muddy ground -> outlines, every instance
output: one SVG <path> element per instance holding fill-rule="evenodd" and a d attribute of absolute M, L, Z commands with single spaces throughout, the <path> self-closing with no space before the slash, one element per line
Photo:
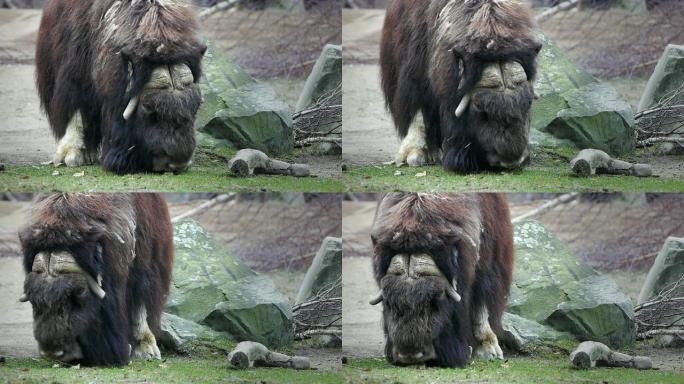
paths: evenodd
<path fill-rule="evenodd" d="M 384 357 L 384 343 L 382 325 L 382 310 L 380 305 L 372 306 L 368 304 L 369 297 L 376 294 L 378 289 L 372 273 L 370 231 L 376 204 L 375 202 L 352 202 L 344 201 L 343 206 L 343 249 L 345 257 L 343 259 L 343 355 L 351 357 Z M 654 366 L 660 369 L 675 370 L 684 372 L 684 350 L 672 348 L 668 349 L 657 349 L 650 346 L 639 346 L 634 347 L 634 353 L 649 356 L 653 359 Z M 615 280 L 618 284 L 625 287 L 625 291 L 633 297 L 639 293 L 633 289 L 634 285 L 641 285 L 646 272 L 642 271 L 641 276 L 633 276 L 629 281 L 623 278 Z M 511 209 L 512 216 L 517 216 L 537 206 L 539 202 L 531 204 L 512 204 Z"/>
<path fill-rule="evenodd" d="M 378 61 L 380 34 L 384 17 L 384 10 L 352 10 L 344 9 L 343 14 L 344 63 L 343 68 L 343 135 L 344 139 L 343 158 L 344 164 L 357 165 L 376 165 L 393 160 L 400 142 L 396 135 L 391 117 L 385 108 L 380 82 Z M 679 157 L 655 156 L 645 153 L 630 160 L 652 165 L 654 174 L 666 178 L 684 178 L 684 165 Z M 615 86 L 620 94 L 635 108 L 646 82 L 646 78 L 617 78 L 610 81 L 611 85 Z M 567 31 L 551 28 L 549 35 L 553 38 Z M 565 41 L 557 41 L 563 48 Z M 567 46 L 573 45 L 574 41 L 568 41 Z M 545 23 L 552 27 L 553 21 Z"/>
<path fill-rule="evenodd" d="M 0 138 L 0 164 L 31 164 L 36 165 L 51 160 L 56 147 L 56 143 L 50 132 L 47 120 L 41 109 L 34 77 L 34 54 L 37 32 L 42 12 L 41 10 L 11 9 L 0 9 L 0 85 Z M 318 156 L 303 154 L 289 160 L 310 165 L 312 175 L 320 177 L 338 177 L 341 173 L 339 156 Z M 293 109 L 306 78 L 304 77 L 277 78 L 265 80 Z M 212 39 L 215 35 L 222 30 L 206 23 L 221 23 L 221 19 L 213 18 L 204 22 L 208 31 L 207 38 Z"/>

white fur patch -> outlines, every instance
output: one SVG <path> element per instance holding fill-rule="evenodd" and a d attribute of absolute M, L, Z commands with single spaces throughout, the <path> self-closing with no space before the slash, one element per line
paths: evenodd
<path fill-rule="evenodd" d="M 69 123 L 64 136 L 59 140 L 58 147 L 53 157 L 53 165 L 65 164 L 70 167 L 79 166 L 86 163 L 86 151 L 84 143 L 84 130 L 80 112 L 77 112 Z"/>
<path fill-rule="evenodd" d="M 484 360 L 503 359 L 503 353 L 498 341 L 498 338 L 491 328 L 489 321 L 489 317 L 488 310 L 484 304 L 478 312 L 473 318 L 473 326 L 475 338 L 477 340 L 478 344 L 475 349 L 475 356 Z"/>
<path fill-rule="evenodd" d="M 147 311 L 143 303 L 138 310 L 137 314 L 136 314 L 133 326 L 133 334 L 136 344 L 133 348 L 132 353 L 132 357 L 144 359 L 154 359 L 161 360 L 161 354 L 154 335 L 150 329 L 147 322 Z"/>
<path fill-rule="evenodd" d="M 411 166 L 419 166 L 427 164 L 428 160 L 427 156 L 428 150 L 427 150 L 425 126 L 422 122 L 414 121 L 410 126 L 407 134 L 402 141 L 399 149 L 395 157 L 395 164 L 400 165 L 405 163 Z"/>

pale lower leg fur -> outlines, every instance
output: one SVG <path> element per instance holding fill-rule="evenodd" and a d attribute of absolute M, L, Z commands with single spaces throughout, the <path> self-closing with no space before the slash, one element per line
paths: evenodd
<path fill-rule="evenodd" d="M 427 164 L 433 160 L 430 158 L 426 142 L 426 130 L 423 121 L 418 116 L 410 126 L 407 134 L 402 141 L 399 149 L 395 157 L 395 164 L 400 165 L 405 163 L 411 166 L 421 166 Z"/>
<path fill-rule="evenodd" d="M 485 304 L 483 303 L 481 308 L 474 314 L 473 321 L 473 328 L 476 341 L 477 344 L 474 351 L 476 357 L 484 360 L 503 359 L 503 353 L 498 341 L 496 334 L 493 331 L 489 323 L 489 315 Z"/>
<path fill-rule="evenodd" d="M 144 304 L 141 304 L 137 314 L 135 317 L 133 327 L 134 344 L 132 353 L 132 357 L 144 359 L 161 359 L 161 355 L 154 335 L 150 329 L 147 322 L 147 313 Z"/>
<path fill-rule="evenodd" d="M 64 164 L 70 167 L 78 166 L 92 162 L 91 156 L 88 155 L 84 144 L 84 129 L 80 111 L 77 111 L 69 123 L 63 137 L 59 140 L 58 147 L 54 155 L 53 160 L 54 165 Z"/>

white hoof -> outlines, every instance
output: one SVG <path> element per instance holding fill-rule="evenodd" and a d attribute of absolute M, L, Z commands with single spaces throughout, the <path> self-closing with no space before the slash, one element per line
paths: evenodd
<path fill-rule="evenodd" d="M 61 164 L 71 167 L 79 166 L 85 164 L 90 161 L 89 157 L 86 153 L 83 137 L 83 127 L 80 114 L 78 111 L 70 122 L 64 135 L 59 141 L 57 150 L 53 157 L 53 164 L 57 166 Z"/>
<path fill-rule="evenodd" d="M 409 128 L 407 135 L 403 139 L 399 149 L 395 157 L 395 164 L 399 166 L 403 164 L 407 164 L 410 166 L 420 166 L 425 165 L 429 162 L 427 145 L 425 135 L 425 128 L 422 122 L 414 122 Z"/>
<path fill-rule="evenodd" d="M 498 359 L 503 360 L 504 358 L 502 350 L 499 345 L 498 340 L 495 334 L 491 330 L 484 334 L 484 338 L 481 342 L 481 344 L 477 345 L 475 349 L 474 354 L 478 359 L 487 360 L 491 360 Z"/>
<path fill-rule="evenodd" d="M 142 334 L 136 336 L 140 338 L 137 344 L 133 350 L 132 355 L 133 358 L 149 360 L 161 360 L 161 354 L 156 342 L 155 338 L 151 331 L 148 330 Z"/>

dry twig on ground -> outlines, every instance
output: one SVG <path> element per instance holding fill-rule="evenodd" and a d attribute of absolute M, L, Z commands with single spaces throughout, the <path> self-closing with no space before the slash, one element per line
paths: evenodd
<path fill-rule="evenodd" d="M 342 303 L 342 297 L 335 296 L 341 292 L 341 275 L 337 280 L 321 289 L 317 292 L 307 301 L 294 306 L 293 309 L 293 317 L 295 325 L 295 339 L 300 340 L 316 335 L 333 335 L 341 337 Z"/>
<path fill-rule="evenodd" d="M 679 296 L 684 290 L 684 275 L 681 278 L 662 290 L 653 298 L 646 302 L 636 306 L 634 309 L 637 326 L 637 339 L 646 339 L 661 335 L 669 335 L 678 336 L 684 340 L 684 297 Z"/>

